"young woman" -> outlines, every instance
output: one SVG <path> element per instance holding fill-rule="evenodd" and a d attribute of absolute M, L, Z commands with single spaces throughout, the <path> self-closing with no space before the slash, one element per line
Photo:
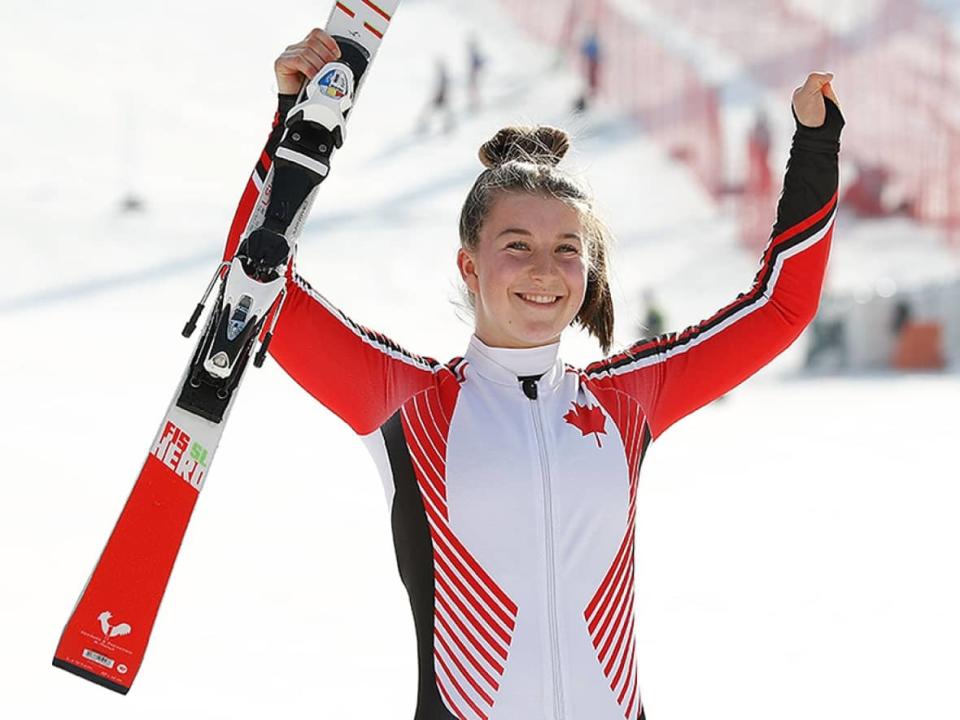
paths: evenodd
<path fill-rule="evenodd" d="M 361 436 L 379 468 L 388 500 L 399 572 L 409 594 L 418 640 L 419 686 L 415 720 L 448 718 L 504 720 L 632 720 L 645 717 L 636 675 L 633 592 L 635 498 L 639 471 L 648 446 L 676 421 L 740 384 L 791 344 L 817 312 L 837 204 L 839 135 L 844 122 L 826 73 L 812 73 L 792 97 L 796 128 L 773 230 L 751 287 L 709 318 L 682 331 L 649 338 L 580 369 L 562 362 L 558 350 L 563 329 L 580 323 L 610 352 L 614 317 L 607 277 L 607 235 L 584 189 L 557 166 L 569 145 L 565 132 L 551 128 L 505 128 L 479 149 L 484 168 L 469 192 L 461 216 L 458 267 L 475 314 L 475 328 L 463 356 L 444 362 L 408 351 L 380 333 L 355 323 L 293 271 L 270 352 L 297 382 Z M 301 83 L 338 55 L 334 41 L 317 29 L 276 59 L 280 103 L 266 147 L 235 218 L 224 259 L 231 258 L 282 133 L 282 121 Z"/>

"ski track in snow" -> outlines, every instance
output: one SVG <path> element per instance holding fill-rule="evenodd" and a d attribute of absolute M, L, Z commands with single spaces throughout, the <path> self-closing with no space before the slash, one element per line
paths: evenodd
<path fill-rule="evenodd" d="M 31 75 L 0 74 L 0 86 L 15 111 L 0 117 L 8 142 L 0 153 L 8 172 L 0 179 L 8 276 L 0 300 L 5 500 L 0 506 L 0 569 L 3 575 L 0 717 L 194 718 L 323 717 L 410 719 L 416 703 L 415 635 L 405 591 L 397 574 L 388 511 L 375 467 L 350 429 L 309 397 L 272 362 L 249 373 L 188 531 L 136 683 L 123 698 L 50 666 L 58 636 L 127 496 L 192 346 L 178 335 L 217 261 L 233 209 L 265 138 L 274 108 L 272 61 L 278 51 L 325 18 L 328 6 L 294 1 L 266 23 L 262 6 L 224 1 L 138 6 L 107 0 L 83 7 L 60 0 L 41 4 L 15 3 L 0 10 L 3 67 L 30 68 Z M 850 718 L 952 720 L 960 715 L 955 693 L 960 637 L 955 552 L 960 543 L 955 407 L 960 377 L 922 374 L 805 379 L 794 374 L 803 338 L 754 378 L 671 428 L 651 449 L 642 472 L 637 510 L 638 677 L 651 720 Z M 315 287 L 352 317 L 417 352 L 445 360 L 464 351 L 471 328 L 455 315 L 457 219 L 461 202 L 480 167 L 475 149 L 504 123 L 541 122 L 563 125 L 575 134 L 569 164 L 586 176 L 619 240 L 613 265 L 620 346 L 635 337 L 640 288 L 655 287 L 676 330 L 712 314 L 751 282 L 757 262 L 733 246 L 734 225 L 664 153 L 603 108 L 584 121 L 566 113 L 578 85 L 569 68 L 547 73 L 553 54 L 518 35 L 490 4 L 404 0 L 352 118 L 347 139 L 304 233 L 297 266 Z M 414 133 L 417 117 L 430 92 L 436 56 L 450 59 L 455 81 L 463 75 L 466 33 L 476 28 L 492 61 L 485 94 L 501 99 L 448 135 Z M 600 355 L 585 333 L 567 331 L 562 355 L 579 366 Z M 850 285 L 886 267 L 880 261 L 860 271 L 854 249 L 833 255 Z M 149 206 L 142 216 L 116 215 L 127 174 Z"/>

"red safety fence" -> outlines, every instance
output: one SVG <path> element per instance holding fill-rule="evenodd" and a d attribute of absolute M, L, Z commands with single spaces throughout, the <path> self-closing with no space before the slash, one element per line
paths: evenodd
<path fill-rule="evenodd" d="M 954 69 L 960 58 L 947 21 L 918 0 L 881 0 L 843 31 L 831 29 L 823 19 L 801 11 L 802 4 L 785 0 L 731 0 L 721 3 L 692 3 L 687 0 L 655 0 L 656 11 L 741 64 L 743 76 L 787 96 L 810 70 L 829 70 L 835 73 L 835 87 L 848 123 L 843 140 L 844 155 L 858 170 L 847 188 L 852 192 L 844 206 L 867 215 L 880 216 L 899 213 L 943 227 L 947 241 L 960 249 L 960 183 L 960 90 Z"/>
<path fill-rule="evenodd" d="M 883 32 L 876 42 L 851 52 L 840 42 L 835 50 L 838 88 L 842 88 L 841 103 L 856 122 L 856 132 L 846 133 L 844 146 L 862 167 L 879 167 L 884 171 L 886 200 L 892 207 L 922 221 L 936 223 L 944 228 L 949 242 L 959 249 L 960 208 L 957 175 L 960 158 L 960 117 L 957 113 L 960 89 L 950 67 L 960 59 L 944 20 L 915 7 L 916 12 L 892 29 L 885 17 L 881 22 Z"/>
<path fill-rule="evenodd" d="M 708 2 L 677 0 L 502 0 L 501 4 L 532 36 L 578 56 L 584 28 L 596 27 L 604 57 L 600 90 L 605 100 L 631 114 L 643 128 L 665 143 L 672 155 L 686 161 L 715 197 L 724 190 L 723 146 L 717 88 L 704 78 L 703 68 L 692 61 L 690 46 L 667 41 L 664 28 L 677 32 L 738 65 L 738 79 L 757 84 L 785 97 L 814 69 L 835 72 L 835 85 L 847 122 L 843 140 L 844 156 L 856 172 L 844 179 L 845 207 L 867 215 L 881 216 L 900 213 L 943 228 L 947 241 L 960 250 L 960 82 L 956 76 L 960 55 L 946 19 L 919 0 L 880 0 L 843 30 L 836 30 L 795 0 L 731 0 Z M 744 194 L 740 215 L 745 239 L 768 231 L 772 209 L 769 189 L 761 187 L 762 195 Z"/>
<path fill-rule="evenodd" d="M 687 163 L 709 193 L 717 197 L 724 188 L 723 145 L 716 88 L 707 83 L 689 60 L 668 47 L 622 9 L 618 3 L 610 0 L 503 0 L 501 5 L 535 38 L 558 49 L 579 63 L 584 33 L 595 29 L 600 44 L 599 93 L 606 103 L 629 114 L 641 127 L 664 145 L 672 157 Z"/>

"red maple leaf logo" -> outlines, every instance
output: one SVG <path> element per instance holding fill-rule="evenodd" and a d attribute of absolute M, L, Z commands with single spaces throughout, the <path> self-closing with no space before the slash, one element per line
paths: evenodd
<path fill-rule="evenodd" d="M 573 409 L 568 411 L 563 417 L 566 422 L 578 428 L 584 437 L 590 433 L 594 433 L 597 441 L 598 447 L 601 447 L 599 434 L 606 434 L 605 429 L 605 417 L 599 406 L 594 406 L 580 405 L 572 401 Z"/>

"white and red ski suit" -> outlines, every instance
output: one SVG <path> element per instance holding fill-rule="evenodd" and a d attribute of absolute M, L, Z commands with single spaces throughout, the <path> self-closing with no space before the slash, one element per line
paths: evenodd
<path fill-rule="evenodd" d="M 463 356 L 445 363 L 408 351 L 384 335 L 355 323 L 292 270 L 270 352 L 291 377 L 361 436 L 380 470 L 388 502 L 399 572 L 410 599 L 418 641 L 419 687 L 415 720 L 631 720 L 645 717 L 636 675 L 634 612 L 634 524 L 638 474 L 648 447 L 674 422 L 737 386 L 789 346 L 813 318 L 818 308 L 837 207 L 839 135 L 844 122 L 839 109 L 827 98 L 827 121 L 815 129 L 797 123 L 774 226 L 751 287 L 712 316 L 683 330 L 637 341 L 626 350 L 578 369 L 561 361 L 556 344 L 528 349 L 494 348 L 472 336 Z M 239 206 L 224 257 L 231 258 L 270 166 L 292 98 L 282 95 L 272 132 Z"/>

